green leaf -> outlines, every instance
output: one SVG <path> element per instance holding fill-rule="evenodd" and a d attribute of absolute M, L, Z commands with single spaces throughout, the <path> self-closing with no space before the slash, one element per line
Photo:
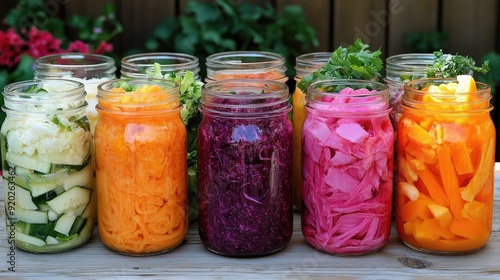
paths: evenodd
<path fill-rule="evenodd" d="M 12 73 L 9 82 L 16 82 L 20 81 L 33 79 L 34 76 L 33 67 L 35 61 L 34 60 L 31 56 L 27 54 L 23 54 L 17 67 Z"/>

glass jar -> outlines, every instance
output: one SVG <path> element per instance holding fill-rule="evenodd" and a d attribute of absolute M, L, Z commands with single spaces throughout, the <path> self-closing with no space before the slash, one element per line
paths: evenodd
<path fill-rule="evenodd" d="M 223 52 L 209 55 L 206 60 L 207 76 L 205 81 L 208 82 L 230 79 L 264 79 L 278 81 L 285 84 L 288 79 L 286 72 L 285 58 L 281 55 L 275 53 L 258 51 L 232 51 L 230 52 Z"/>
<path fill-rule="evenodd" d="M 197 132 L 199 124 L 201 120 L 201 114 L 198 108 L 200 104 L 201 92 L 202 83 L 199 76 L 199 58 L 187 54 L 162 52 L 160 53 L 143 53 L 124 57 L 121 62 L 121 79 L 148 78 L 158 77 L 168 80 L 172 80 L 180 83 L 180 101 L 184 106 L 181 112 L 181 117 L 186 127 L 187 131 L 188 188 L 188 206 L 189 220 L 192 221 L 196 220 L 198 216 L 198 201 L 197 178 L 198 171 L 197 162 Z M 159 65 L 159 69 L 155 69 L 155 63 Z"/>
<path fill-rule="evenodd" d="M 306 104 L 307 116 L 303 125 L 302 186 L 303 207 L 301 217 L 302 232 L 307 242 L 317 250 L 335 255 L 361 255 L 376 251 L 385 245 L 390 234 L 391 222 L 393 171 L 394 133 L 389 114 L 390 110 L 388 93 L 385 84 L 361 80 L 335 79 L 315 82 L 307 88 Z"/>
<path fill-rule="evenodd" d="M 90 123 L 92 132 L 94 131 L 98 116 L 95 106 L 97 105 L 97 86 L 101 83 L 116 78 L 115 74 L 116 70 L 115 62 L 113 58 L 104 55 L 76 53 L 63 53 L 44 56 L 36 59 L 34 76 L 37 79 L 60 78 L 78 81 L 84 84 L 87 93 L 86 98 L 88 105 L 86 113 Z"/>
<path fill-rule="evenodd" d="M 122 80 L 124 78 L 137 78 L 154 77 L 156 73 L 156 70 L 154 66 L 155 63 L 159 63 L 161 75 L 174 73 L 183 76 L 187 71 L 191 71 L 195 76 L 195 80 L 200 81 L 199 72 L 200 72 L 199 61 L 197 57 L 188 54 L 164 52 L 159 52 L 157 53 L 143 53 L 127 56 L 122 58 L 120 71 Z"/>
<path fill-rule="evenodd" d="M 301 168 L 302 162 L 302 127 L 306 117 L 307 112 L 305 107 L 306 101 L 305 94 L 298 86 L 303 77 L 311 74 L 325 65 L 331 57 L 331 52 L 317 52 L 300 55 L 296 59 L 296 63 L 295 67 L 296 71 L 296 75 L 294 78 L 296 82 L 296 86 L 292 95 L 292 104 L 293 144 L 293 165 L 294 203 L 296 208 L 301 212 L 302 206 L 301 186 L 302 184 L 302 172 Z"/>
<path fill-rule="evenodd" d="M 76 81 L 60 79 L 37 80 L 23 81 L 8 85 L 3 89 L 4 104 L 2 108 L 7 115 L 1 129 L 1 144 L 3 168 L 3 181 L 7 228 L 9 232 L 9 239 L 13 240 L 18 248 L 35 253 L 53 253 L 71 250 L 86 243 L 91 236 L 94 225 L 94 200 L 92 185 L 94 168 L 92 156 L 92 136 L 89 123 L 85 114 L 86 104 L 84 85 Z"/>
<path fill-rule="evenodd" d="M 182 107 L 179 100 L 179 87 L 177 83 L 169 81 L 152 81 L 136 79 L 126 81 L 113 79 L 98 86 L 98 111 L 100 116 L 95 133 L 96 157 L 96 183 L 97 188 L 99 233 L 103 244 L 115 252 L 130 255 L 152 255 L 169 251 L 181 244 L 187 232 L 188 223 L 187 208 L 187 173 L 186 130 L 179 113 Z"/>
<path fill-rule="evenodd" d="M 399 125 L 397 155 L 398 165 L 396 209 L 396 226 L 400 239 L 411 248 L 423 252 L 441 254 L 463 254 L 477 251 L 486 244 L 490 236 L 492 228 L 493 194 L 494 180 L 495 128 L 489 113 L 493 108 L 490 104 L 491 95 L 489 86 L 482 83 L 476 83 L 477 91 L 466 93 L 444 94 L 430 93 L 424 90 L 427 86 L 455 83 L 456 79 L 422 79 L 412 81 L 406 84 L 402 102 L 403 113 Z"/>
<path fill-rule="evenodd" d="M 288 102 L 289 94 L 287 85 L 276 81 L 264 80 L 232 79 L 205 84 L 202 93 L 202 121 L 198 132 L 199 194 L 199 203 L 200 207 L 198 224 L 200 238 L 207 249 L 218 254 L 229 256 L 257 256 L 269 254 L 284 249 L 291 238 L 293 227 L 292 168 L 292 126 L 288 116 L 292 106 Z"/>

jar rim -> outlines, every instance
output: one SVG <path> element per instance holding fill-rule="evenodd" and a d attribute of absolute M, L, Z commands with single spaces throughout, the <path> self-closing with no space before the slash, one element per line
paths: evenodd
<path fill-rule="evenodd" d="M 461 106 L 465 105 L 470 111 L 485 109 L 491 110 L 493 107 L 490 103 L 491 97 L 491 88 L 488 84 L 475 81 L 477 90 L 474 92 L 461 92 L 453 94 L 454 99 L 452 100 L 449 94 L 435 93 L 421 90 L 430 85 L 438 85 L 457 82 L 457 78 L 424 78 L 410 81 L 404 84 L 404 92 L 401 98 L 403 106 L 414 109 L 424 109 L 434 111 L 450 111 L 449 106 Z M 427 95 L 433 97 L 425 101 L 423 99 Z M 467 111 L 464 106 L 464 113 Z"/>
<path fill-rule="evenodd" d="M 280 113 L 287 110 L 291 106 L 287 103 L 290 95 L 287 85 L 278 81 L 259 79 L 227 79 L 204 84 L 201 93 L 201 103 L 200 110 L 227 116 L 258 116 L 263 115 L 268 116 L 274 113 Z"/>
<path fill-rule="evenodd" d="M 30 113 L 35 113 L 39 112 L 45 114 L 52 111 L 79 109 L 88 105 L 85 99 L 86 94 L 84 84 L 78 81 L 67 79 L 37 79 L 21 81 L 9 84 L 4 87 L 3 93 L 4 103 L 1 110 L 8 111 L 16 111 L 25 110 Z M 33 87 L 46 90 L 48 94 L 40 94 L 26 91 Z M 33 106 L 33 110 L 29 109 Z"/>
<path fill-rule="evenodd" d="M 158 79 L 115 79 L 104 82 L 98 85 L 97 90 L 98 103 L 96 108 L 101 110 L 116 111 L 123 111 L 136 114 L 140 111 L 145 111 L 149 112 L 154 111 L 170 110 L 182 107 L 179 96 L 179 83 L 170 80 Z M 161 90 L 153 92 L 145 92 L 137 91 L 146 86 L 152 86 L 154 85 L 160 87 Z M 118 88 L 125 84 L 130 87 L 130 90 L 116 91 L 112 90 Z"/>
<path fill-rule="evenodd" d="M 120 74 L 134 78 L 142 78 L 147 75 L 144 71 L 149 71 L 146 69 L 154 67 L 154 63 L 158 63 L 163 71 L 168 73 L 175 72 L 183 73 L 186 71 L 192 71 L 197 76 L 200 71 L 198 58 L 190 54 L 170 52 L 152 52 L 148 53 L 142 53 L 126 56 L 121 59 L 121 67 Z"/>
<path fill-rule="evenodd" d="M 296 77 L 301 78 L 306 75 L 310 74 L 324 66 L 330 59 L 332 55 L 332 52 L 311 52 L 313 53 L 308 53 L 300 55 L 296 57 L 296 65 L 295 63 Z"/>
<path fill-rule="evenodd" d="M 42 68 L 52 66 L 56 66 L 62 68 L 86 68 L 90 67 L 94 69 L 109 69 L 115 67 L 115 60 L 108 56 L 98 54 L 80 53 L 62 53 L 58 54 L 53 54 L 40 57 L 35 60 L 36 68 Z"/>
<path fill-rule="evenodd" d="M 308 86 L 306 97 L 306 109 L 316 109 L 324 111 L 330 111 L 336 114 L 348 113 L 352 114 L 357 112 L 362 113 L 377 111 L 383 111 L 390 108 L 389 102 L 390 98 L 388 88 L 385 84 L 375 81 L 355 79 L 330 79 L 317 81 Z"/>

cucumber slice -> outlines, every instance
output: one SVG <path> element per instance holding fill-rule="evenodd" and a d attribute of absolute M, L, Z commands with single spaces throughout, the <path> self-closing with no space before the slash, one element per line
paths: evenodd
<path fill-rule="evenodd" d="M 44 240 L 28 235 L 21 232 L 16 232 L 16 234 L 15 238 L 17 242 L 15 243 L 20 243 L 22 242 L 36 246 L 42 246 L 46 245 L 46 242 Z"/>
<path fill-rule="evenodd" d="M 43 211 L 47 211 L 48 215 L 49 222 L 50 221 L 54 221 L 58 219 L 60 215 L 54 212 L 46 203 L 43 203 L 38 205 L 39 209 Z"/>
<path fill-rule="evenodd" d="M 21 187 L 17 186 L 15 186 L 16 205 L 20 207 L 18 209 L 23 208 L 21 209 L 32 210 L 36 210 L 39 208 L 33 202 L 32 197 L 29 191 Z"/>
<path fill-rule="evenodd" d="M 54 228 L 55 231 L 61 233 L 65 235 L 69 235 L 69 233 L 77 217 L 74 213 L 70 212 L 64 214 L 58 219 Z"/>
<path fill-rule="evenodd" d="M 43 173 L 48 173 L 51 171 L 52 165 L 50 162 L 45 162 L 41 160 L 36 156 L 29 156 L 25 154 L 17 154 L 7 151 L 5 155 L 5 159 L 9 164 L 9 166 L 14 166 L 14 165 L 23 167 L 27 169 L 31 169 Z"/>
<path fill-rule="evenodd" d="M 87 219 L 85 219 L 80 216 L 78 216 L 75 220 L 68 235 L 78 234 L 83 227 L 87 221 Z"/>
<path fill-rule="evenodd" d="M 35 198 L 44 194 L 48 192 L 56 189 L 62 186 L 63 184 L 61 180 L 53 180 L 55 181 L 37 182 L 30 182 L 28 185 L 28 189 L 30 189 L 31 193 L 31 195 Z"/>
<path fill-rule="evenodd" d="M 87 166 L 83 169 L 79 171 L 75 172 L 71 172 L 64 180 L 64 189 L 66 190 L 70 189 L 75 186 L 81 186 L 88 187 L 91 182 L 93 178 L 93 173 L 94 171 L 92 167 L 92 164 L 87 164 Z"/>
<path fill-rule="evenodd" d="M 86 188 L 80 187 L 74 187 L 69 189 L 53 199 L 46 202 L 51 208 L 53 210 L 58 214 L 66 213 L 71 210 L 75 211 L 84 205 L 86 205 L 90 202 L 91 196 L 91 190 Z"/>
<path fill-rule="evenodd" d="M 78 247 L 86 243 L 92 234 L 92 230 L 94 225 L 93 223 L 87 222 L 81 230 L 80 233 L 70 237 L 62 235 L 55 237 L 61 244 L 46 244 L 45 246 L 45 241 L 41 240 L 43 244 L 38 241 L 39 246 L 32 243 L 27 242 L 23 242 L 16 240 L 16 246 L 21 249 L 32 252 L 39 253 L 51 253 L 67 251 L 74 248 Z M 16 238 L 18 236 L 16 231 Z M 33 237 L 37 239 L 39 238 Z"/>
<path fill-rule="evenodd" d="M 44 224 L 48 223 L 48 215 L 46 211 L 26 210 L 19 208 L 15 211 L 14 217 L 18 219 L 17 220 L 26 222 L 27 223 L 40 224 Z"/>
<path fill-rule="evenodd" d="M 55 238 L 51 236 L 47 236 L 45 240 L 46 244 L 49 245 L 60 244 L 60 241 Z"/>
<path fill-rule="evenodd" d="M 45 224 L 29 224 L 29 229 L 27 232 L 23 232 L 31 236 L 33 236 L 39 238 L 43 240 L 44 239 L 50 234 L 54 231 L 54 229 L 55 223 L 49 223 Z"/>

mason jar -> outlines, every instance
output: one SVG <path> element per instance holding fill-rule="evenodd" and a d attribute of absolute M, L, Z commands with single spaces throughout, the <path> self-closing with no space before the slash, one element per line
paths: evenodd
<path fill-rule="evenodd" d="M 94 225 L 94 200 L 92 184 L 94 168 L 92 156 L 92 134 L 85 112 L 87 105 L 83 83 L 62 79 L 47 79 L 43 81 L 37 80 L 23 81 L 7 85 L 3 91 L 4 103 L 2 109 L 6 114 L 6 118 L 1 128 L 1 146 L 6 222 L 10 238 L 19 249 L 35 253 L 53 253 L 67 251 L 85 244 L 91 236 Z"/>
<path fill-rule="evenodd" d="M 301 188 L 302 178 L 302 172 L 301 168 L 302 162 L 302 127 L 306 117 L 307 112 L 305 107 L 306 103 L 305 93 L 297 86 L 305 76 L 311 74 L 325 65 L 331 57 L 331 52 L 316 52 L 314 53 L 302 54 L 296 58 L 296 63 L 295 67 L 296 73 L 295 77 L 296 85 L 292 95 L 292 113 L 293 135 L 293 182 L 294 186 L 293 190 L 294 194 L 294 203 L 296 208 L 301 212 L 302 206 Z"/>
<path fill-rule="evenodd" d="M 227 256 L 258 256 L 270 254 L 285 248 L 291 238 L 293 229 L 292 166 L 292 126 L 288 116 L 291 106 L 288 102 L 289 94 L 287 85 L 279 82 L 267 80 L 230 79 L 205 84 L 202 93 L 202 121 L 198 132 L 199 200 L 200 206 L 198 224 L 199 235 L 205 247 L 212 252 Z"/>
<path fill-rule="evenodd" d="M 396 227 L 401 241 L 411 248 L 422 252 L 440 254 L 465 254 L 479 250 L 487 243 L 492 231 L 495 149 L 496 131 L 489 112 L 494 108 L 490 105 L 491 89 L 487 84 L 476 83 L 477 90 L 453 94 L 428 92 L 429 87 L 456 83 L 456 79 L 418 79 L 406 84 L 402 102 L 403 114 L 399 122 L 397 155 L 398 165 L 396 211 Z"/>
<path fill-rule="evenodd" d="M 301 215 L 301 230 L 308 244 L 322 252 L 338 255 L 361 255 L 377 251 L 385 245 L 390 235 L 391 219 L 393 173 L 394 133 L 389 114 L 390 110 L 388 93 L 385 84 L 361 80 L 335 79 L 315 82 L 307 88 L 306 103 L 307 116 L 302 129 L 302 193 L 303 207 Z"/>
<path fill-rule="evenodd" d="M 188 223 L 187 208 L 187 174 L 186 129 L 180 117 L 179 87 L 177 83 L 169 81 L 135 79 L 127 81 L 111 80 L 98 86 L 98 110 L 100 117 L 95 131 L 96 159 L 96 181 L 98 204 L 98 220 L 100 237 L 104 245 L 115 252 L 128 255 L 152 255 L 170 251 L 182 243 L 187 232 Z"/>
<path fill-rule="evenodd" d="M 192 221 L 196 220 L 198 215 L 198 201 L 197 178 L 198 171 L 197 162 L 197 132 L 199 124 L 201 120 L 201 114 L 198 108 L 200 104 L 202 82 L 199 75 L 200 70 L 198 58 L 188 54 L 164 52 L 159 52 L 155 53 L 142 53 L 124 57 L 121 61 L 121 79 L 152 78 L 157 78 L 176 81 L 180 84 L 180 101 L 183 105 L 181 112 L 181 117 L 187 129 L 187 138 L 188 184 L 189 220 Z"/>
<path fill-rule="evenodd" d="M 285 84 L 288 79 L 286 75 L 286 60 L 282 55 L 270 52 L 256 51 L 232 51 L 226 52 L 216 53 L 208 56 L 206 60 L 206 66 L 207 76 L 205 81 L 208 82 L 230 79 L 262 79 L 278 81 Z"/>
<path fill-rule="evenodd" d="M 77 53 L 64 53 L 62 54 L 54 54 L 41 57 L 35 60 L 35 69 L 34 73 L 35 79 L 42 79 L 60 78 L 78 81 L 84 84 L 87 93 L 86 98 L 88 105 L 86 113 L 90 123 L 92 132 L 94 131 L 98 116 L 95 106 L 97 105 L 97 86 L 101 83 L 116 78 L 115 73 L 117 69 L 113 58 L 104 55 Z"/>

